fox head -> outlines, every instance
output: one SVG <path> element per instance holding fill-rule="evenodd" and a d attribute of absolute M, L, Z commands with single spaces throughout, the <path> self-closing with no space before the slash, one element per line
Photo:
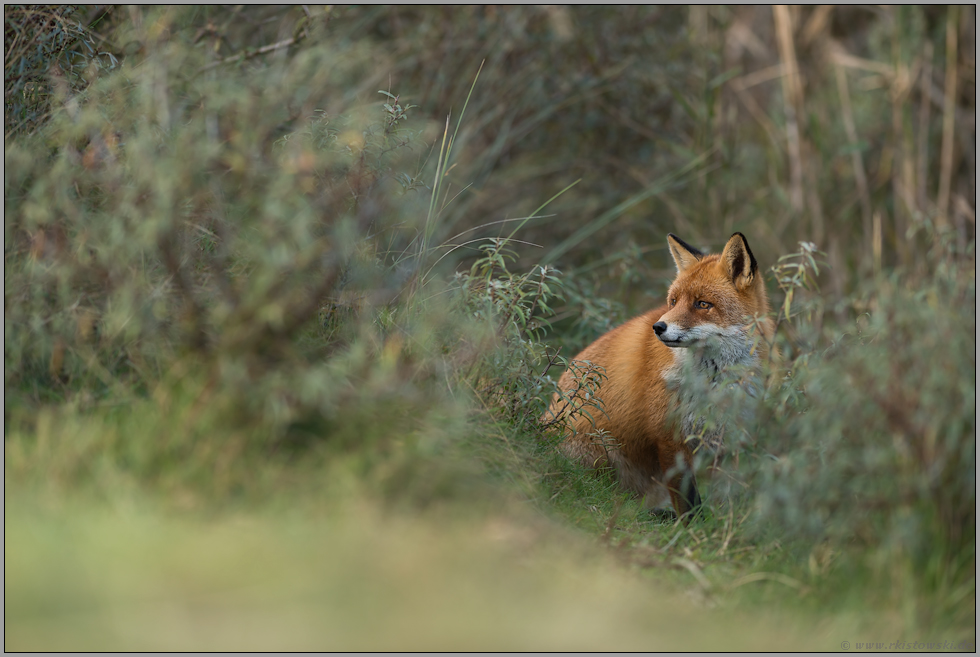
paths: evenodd
<path fill-rule="evenodd" d="M 719 364 L 740 362 L 748 359 L 752 354 L 753 338 L 750 334 L 750 317 L 768 313 L 769 308 L 764 283 L 758 271 L 758 264 L 743 234 L 737 232 L 731 236 L 721 254 L 705 254 L 671 234 L 666 238 L 677 269 L 677 275 L 668 292 L 668 310 L 652 328 L 662 343 L 671 348 L 697 347 L 713 354 L 713 360 Z"/>

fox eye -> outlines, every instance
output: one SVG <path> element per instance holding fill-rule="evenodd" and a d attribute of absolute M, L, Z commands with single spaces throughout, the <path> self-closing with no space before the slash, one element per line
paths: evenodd
<path fill-rule="evenodd" d="M 672 307 L 676 304 L 676 299 L 674 298 L 670 298 L 669 301 L 669 306 Z"/>
<path fill-rule="evenodd" d="M 711 308 L 713 304 L 709 302 L 703 300 L 699 300 L 695 302 L 695 308 L 705 310 Z"/>

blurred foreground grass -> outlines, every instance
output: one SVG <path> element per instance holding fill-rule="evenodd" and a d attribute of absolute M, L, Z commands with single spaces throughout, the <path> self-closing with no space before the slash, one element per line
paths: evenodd
<path fill-rule="evenodd" d="M 363 498 L 314 507 L 301 504 L 198 517 L 163 512 L 136 499 L 109 508 L 68 502 L 55 511 L 10 495 L 5 506 L 5 649 L 18 651 L 215 650 L 390 650 L 401 651 L 506 650 L 577 651 L 832 650 L 859 631 L 883 637 L 895 636 L 898 623 L 843 615 L 815 619 L 798 611 L 742 609 L 705 603 L 689 573 L 672 581 L 624 567 L 615 557 L 567 531 L 510 509 L 472 515 L 391 515 Z"/>
<path fill-rule="evenodd" d="M 688 528 L 653 516 L 618 492 L 611 478 L 583 475 L 552 457 L 543 461 L 486 427 L 472 447 L 482 450 L 478 459 L 503 469 L 474 469 L 464 454 L 443 453 L 431 461 L 411 446 L 396 447 L 381 468 L 368 468 L 358 451 L 345 455 L 328 446 L 304 452 L 302 458 L 237 449 L 231 436 L 217 428 L 188 461 L 158 463 L 159 451 L 145 448 L 146 439 L 196 440 L 173 435 L 193 406 L 174 406 L 169 420 L 145 403 L 78 416 L 74 411 L 43 412 L 36 433 L 9 432 L 5 442 L 5 649 L 26 651 L 265 650 L 560 650 L 575 651 L 836 650 L 843 640 L 916 640 L 924 636 L 961 641 L 975 637 L 968 623 L 970 586 L 955 584 L 961 610 L 921 616 L 935 594 L 918 592 L 907 564 L 886 565 L 892 587 L 842 557 L 840 551 L 771 526 L 767 537 L 744 532 L 744 505 L 734 506 L 707 481 L 708 518 Z"/>

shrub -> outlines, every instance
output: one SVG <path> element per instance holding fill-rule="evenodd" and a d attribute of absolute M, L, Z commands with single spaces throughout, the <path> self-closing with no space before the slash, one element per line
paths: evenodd
<path fill-rule="evenodd" d="M 222 409 L 229 427 L 262 427 L 264 448 L 305 440 L 320 430 L 341 442 L 358 440 L 357 429 L 331 430 L 347 405 L 415 408 L 391 416 L 421 421 L 443 393 L 421 384 L 439 368 L 428 356 L 430 337 L 452 318 L 433 300 L 422 315 L 406 303 L 420 267 L 417 240 L 428 199 L 420 177 L 430 144 L 420 138 L 425 127 L 406 129 L 412 106 L 383 91 L 365 107 L 345 92 L 361 74 L 362 60 L 328 47 L 313 48 L 278 64 L 217 73 L 208 63 L 208 53 L 178 38 L 158 44 L 140 63 L 129 61 L 73 97 L 75 111 L 58 111 L 32 135 L 9 143 L 5 151 L 5 420 L 29 423 L 40 404 L 67 399 L 84 410 L 118 398 L 142 398 L 190 379 L 198 381 L 199 404 Z M 148 16 L 159 30 L 181 18 L 164 9 Z"/>

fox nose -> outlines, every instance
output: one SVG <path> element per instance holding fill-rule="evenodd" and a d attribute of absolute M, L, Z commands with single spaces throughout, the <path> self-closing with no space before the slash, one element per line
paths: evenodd
<path fill-rule="evenodd" d="M 651 326 L 655 332 L 657 336 L 661 336 L 668 328 L 666 323 L 662 321 L 659 321 Z"/>

